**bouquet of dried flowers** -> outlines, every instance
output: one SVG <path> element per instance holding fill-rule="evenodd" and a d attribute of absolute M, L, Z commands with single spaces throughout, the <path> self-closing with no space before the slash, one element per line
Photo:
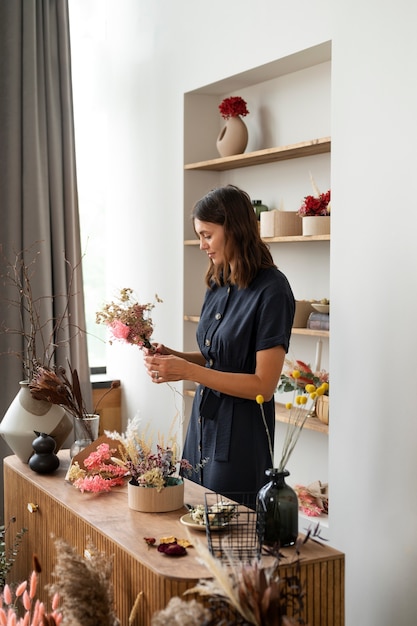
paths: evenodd
<path fill-rule="evenodd" d="M 66 370 L 60 366 L 55 369 L 44 367 L 38 367 L 29 386 L 32 397 L 36 399 L 45 401 L 62 406 L 70 414 L 75 418 L 81 420 L 97 412 L 98 406 L 109 393 L 120 385 L 119 381 L 113 381 L 109 389 L 101 397 L 98 404 L 94 408 L 92 412 L 87 410 L 82 394 L 77 370 L 70 367 L 71 380 L 67 375 Z M 87 438 L 93 439 L 89 430 L 90 426 L 88 421 L 84 421 Z"/>
<path fill-rule="evenodd" d="M 245 100 L 238 96 L 233 96 L 223 100 L 218 107 L 223 118 L 227 120 L 231 117 L 245 116 L 250 113 L 247 109 L 247 104 Z"/>
<path fill-rule="evenodd" d="M 82 492 L 101 493 L 111 491 L 113 487 L 122 486 L 128 473 L 126 469 L 114 462 L 114 455 L 116 452 L 116 448 L 112 448 L 106 443 L 101 443 L 83 462 L 83 467 L 80 466 L 77 460 L 73 462 L 67 474 L 67 479 L 78 489 Z"/>
<path fill-rule="evenodd" d="M 297 213 L 300 217 L 315 216 L 329 216 L 331 209 L 331 191 L 329 190 L 325 193 L 321 193 L 310 173 L 310 177 L 314 193 L 314 195 L 309 195 L 305 196 L 302 204 Z"/>
<path fill-rule="evenodd" d="M 152 349 L 150 341 L 153 331 L 153 326 L 150 313 L 156 304 L 151 303 L 141 304 L 137 301 L 131 288 L 122 288 L 117 298 L 113 301 L 104 305 L 103 310 L 96 312 L 96 324 L 105 324 L 109 329 L 111 333 L 110 344 L 114 340 L 118 340 L 130 344 Z M 156 303 L 163 301 L 155 294 Z"/>
<path fill-rule="evenodd" d="M 166 444 L 161 436 L 156 446 L 152 445 L 152 438 L 148 433 L 148 427 L 143 430 L 140 426 L 140 420 L 137 416 L 128 422 L 126 431 L 123 435 L 116 431 L 112 432 L 105 431 L 105 434 L 111 439 L 119 442 L 119 458 L 113 458 L 114 462 L 124 468 L 136 484 L 146 487 L 153 487 L 160 491 L 167 486 L 178 483 L 179 478 L 177 473 L 179 470 L 183 473 L 191 472 L 193 468 L 187 460 L 181 458 L 178 444 L 174 435 L 170 433 Z"/>
<path fill-rule="evenodd" d="M 305 486 L 298 484 L 293 487 L 297 494 L 299 502 L 299 510 L 308 516 L 318 516 L 324 513 L 328 513 L 328 484 L 322 484 L 319 480 L 307 486 Z"/>
<path fill-rule="evenodd" d="M 286 370 L 281 374 L 279 384 L 277 388 L 278 392 L 292 392 L 295 388 L 298 390 L 305 390 L 306 384 L 312 384 L 318 387 L 323 383 L 329 383 L 329 375 L 327 371 L 323 370 L 317 372 L 313 372 L 310 365 L 300 360 L 296 360 L 292 361 L 285 359 Z M 300 374 L 295 379 L 292 372 L 296 371 Z M 328 395 L 328 386 L 324 394 L 324 395 Z"/>
<path fill-rule="evenodd" d="M 102 443 L 83 462 L 84 468 L 80 468 L 77 462 L 73 463 L 66 478 L 82 491 L 88 491 L 96 493 L 110 491 L 113 487 L 123 484 L 126 476 L 142 487 L 153 487 L 160 491 L 165 487 L 176 484 L 180 481 L 179 470 L 185 473 L 192 471 L 192 467 L 188 461 L 180 457 L 178 445 L 174 436 L 170 434 L 166 445 L 161 436 L 155 448 L 152 443 L 152 438 L 148 432 L 148 427 L 143 430 L 140 427 L 140 420 L 137 416 L 129 421 L 125 433 L 105 431 L 106 436 L 117 443 L 113 449 L 106 443 Z"/>
<path fill-rule="evenodd" d="M 329 386 L 328 382 L 323 382 L 318 386 L 311 382 L 306 384 L 302 387 L 298 386 L 297 382 L 302 376 L 300 370 L 294 369 L 291 373 L 291 377 L 294 381 L 292 401 L 285 404 L 285 407 L 288 411 L 288 418 L 287 427 L 282 449 L 281 459 L 278 466 L 278 471 L 284 471 L 288 463 L 306 421 L 315 405 L 316 400 L 320 395 L 324 395 L 328 390 Z"/>

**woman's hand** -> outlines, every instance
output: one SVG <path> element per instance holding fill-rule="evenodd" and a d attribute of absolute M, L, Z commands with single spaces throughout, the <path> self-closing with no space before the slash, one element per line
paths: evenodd
<path fill-rule="evenodd" d="M 188 363 L 185 359 L 169 354 L 162 352 L 151 353 L 150 350 L 147 355 L 144 356 L 145 365 L 152 380 L 152 382 L 157 383 L 172 382 L 186 379 Z"/>

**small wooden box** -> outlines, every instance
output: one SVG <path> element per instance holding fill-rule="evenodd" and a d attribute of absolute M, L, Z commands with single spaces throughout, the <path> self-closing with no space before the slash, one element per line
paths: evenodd
<path fill-rule="evenodd" d="M 272 210 L 273 211 L 263 211 L 260 215 L 260 231 L 261 237 L 267 238 L 270 237 L 293 236 L 302 235 L 302 220 L 296 212 Z"/>

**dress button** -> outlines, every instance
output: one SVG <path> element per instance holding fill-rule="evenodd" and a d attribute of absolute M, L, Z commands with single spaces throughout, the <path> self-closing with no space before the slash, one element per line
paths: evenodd
<path fill-rule="evenodd" d="M 205 342 L 205 346 L 208 347 L 209 347 L 211 343 L 209 339 L 206 339 Z"/>
<path fill-rule="evenodd" d="M 221 313 L 217 313 L 215 316 L 216 321 L 217 320 L 220 320 L 222 317 Z"/>
<path fill-rule="evenodd" d="M 202 388 L 200 391 L 200 397 L 201 395 L 202 397 L 204 392 Z"/>
<path fill-rule="evenodd" d="M 209 366 L 212 367 L 213 365 L 213 361 L 211 358 L 209 361 Z"/>

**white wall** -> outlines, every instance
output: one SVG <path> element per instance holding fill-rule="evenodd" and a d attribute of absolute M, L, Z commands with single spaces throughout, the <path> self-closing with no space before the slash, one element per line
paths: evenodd
<path fill-rule="evenodd" d="M 107 171 L 101 182 L 106 188 L 111 223 L 106 244 L 110 293 L 120 285 L 131 285 L 147 300 L 156 292 L 165 300 L 154 312 L 157 338 L 176 348 L 182 345 L 182 269 L 183 93 L 327 40 L 333 39 L 332 88 L 332 220 L 331 269 L 332 330 L 330 349 L 332 404 L 329 471 L 332 545 L 346 552 L 346 626 L 415 626 L 417 613 L 416 504 L 415 492 L 417 423 L 413 391 L 415 369 L 417 304 L 414 275 L 417 267 L 413 227 L 415 219 L 415 163 L 417 92 L 415 85 L 417 46 L 414 30 L 417 10 L 406 0 L 390 3 L 380 0 L 333 2 L 329 0 L 274 0 L 197 3 L 193 0 L 107 0 L 96 5 L 107 12 L 103 97 L 109 105 L 109 147 Z M 171 390 L 149 384 L 139 352 L 120 346 L 109 352 L 109 369 L 124 381 L 126 415 L 132 415 L 138 407 L 145 419 L 154 420 L 156 429 L 170 423 L 174 410 Z"/>

